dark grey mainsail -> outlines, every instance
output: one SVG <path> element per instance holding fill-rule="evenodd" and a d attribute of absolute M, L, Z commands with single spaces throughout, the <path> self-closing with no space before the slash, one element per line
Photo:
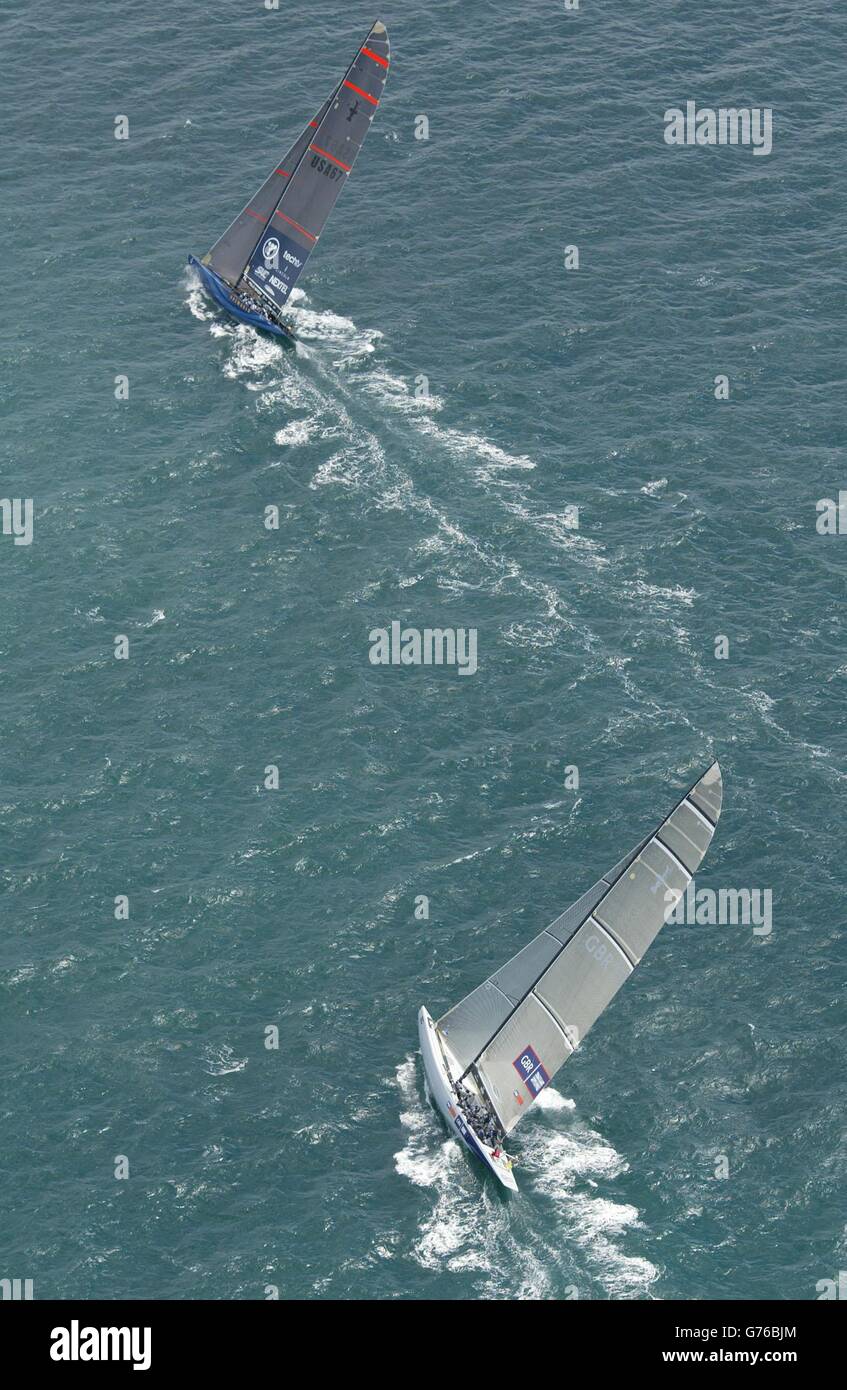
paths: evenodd
<path fill-rule="evenodd" d="M 377 20 L 311 134 L 295 168 L 286 179 L 275 209 L 253 244 L 253 249 L 241 266 L 246 282 L 279 308 L 283 306 L 306 263 L 347 180 L 379 104 L 389 67 L 389 45 L 386 27 Z"/>
<path fill-rule="evenodd" d="M 258 240 L 263 235 L 290 178 L 308 147 L 311 139 L 329 109 L 332 96 L 322 106 L 256 193 L 203 259 L 203 264 L 209 266 L 228 284 L 235 287 L 241 278 Z"/>
<path fill-rule="evenodd" d="M 715 761 L 655 831 L 501 969 L 441 1017 L 436 1025 L 463 1074 L 473 1067 L 505 1131 L 512 1130 L 532 1102 L 574 1050 L 640 960 L 699 865 L 711 840 L 721 809 L 722 783 L 719 765 Z"/>

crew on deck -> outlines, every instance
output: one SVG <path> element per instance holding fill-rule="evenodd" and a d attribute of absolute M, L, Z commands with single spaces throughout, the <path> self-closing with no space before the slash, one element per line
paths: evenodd
<path fill-rule="evenodd" d="M 476 1133 L 489 1147 L 496 1148 L 504 1136 L 502 1129 L 492 1111 L 481 1104 L 478 1098 L 460 1083 L 456 1083 L 455 1090 L 462 1111 Z"/>
<path fill-rule="evenodd" d="M 263 317 L 268 319 L 269 315 L 267 311 L 254 297 L 244 290 L 232 291 L 232 297 L 235 304 L 243 310 Z"/>
<path fill-rule="evenodd" d="M 230 293 L 234 304 L 244 311 L 261 317 L 268 322 L 275 324 L 288 332 L 292 331 L 289 325 L 284 322 L 273 309 L 271 305 L 260 301 L 245 289 L 230 290 Z"/>

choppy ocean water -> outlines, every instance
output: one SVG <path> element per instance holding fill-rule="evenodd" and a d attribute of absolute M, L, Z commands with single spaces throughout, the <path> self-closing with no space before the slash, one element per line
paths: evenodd
<path fill-rule="evenodd" d="M 6 248 L 13 265 L 2 356 L 4 496 L 34 499 L 33 544 L 0 537 L 5 750 L 0 981 L 3 1142 L 2 1277 L 33 1277 L 36 1297 L 293 1298 L 808 1298 L 844 1264 L 843 808 L 847 785 L 843 537 L 818 534 L 816 504 L 844 484 L 844 21 L 830 4 L 581 4 L 578 14 L 535 0 L 513 13 L 477 1 L 385 10 L 394 59 L 383 106 L 294 306 L 301 341 L 294 351 L 229 322 L 206 302 L 184 264 L 215 238 L 336 79 L 375 14 L 334 0 L 301 13 L 143 1 L 127 10 L 92 2 L 81 12 L 13 8 L 5 17 Z M 671 926 L 519 1132 L 521 1195 L 505 1202 L 450 1141 L 425 1103 L 416 1046 L 416 1008 L 440 1012 L 526 941 L 635 842 L 715 754 L 725 770 L 725 811 L 697 887 L 770 889 L 774 928 Z M 394 621 L 478 629 L 478 673 L 371 666 L 367 633 Z M 662 113 L 686 103 L 774 108 L 773 150 L 668 147 Z M 130 140 L 113 139 L 115 116 L 129 117 Z M 580 270 L 565 271 L 565 246 L 579 246 Z M 129 400 L 114 400 L 115 375 L 129 376 Z M 269 764 L 280 767 L 279 791 L 262 787 Z"/>

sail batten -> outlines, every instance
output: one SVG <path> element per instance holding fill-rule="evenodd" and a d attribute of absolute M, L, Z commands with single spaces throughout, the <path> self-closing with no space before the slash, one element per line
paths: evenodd
<path fill-rule="evenodd" d="M 668 845 L 658 832 L 655 838 L 662 848 L 670 857 L 679 869 L 684 873 L 688 873 L 688 868 Z"/>
<path fill-rule="evenodd" d="M 643 957 L 702 860 L 720 814 L 722 790 L 720 769 L 716 761 L 648 837 L 504 966 L 441 1017 L 436 1025 L 463 1074 L 473 1068 L 491 1101 L 504 1131 L 509 1132 L 567 1059 Z"/>

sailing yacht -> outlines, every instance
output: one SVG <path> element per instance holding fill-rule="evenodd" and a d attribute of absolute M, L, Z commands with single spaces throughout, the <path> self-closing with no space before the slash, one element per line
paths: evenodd
<path fill-rule="evenodd" d="M 188 264 L 197 271 L 208 294 L 234 317 L 277 336 L 293 338 L 292 328 L 281 316 L 292 291 L 320 237 L 329 216 L 351 172 L 381 98 L 390 63 L 388 34 L 384 23 L 376 21 L 336 89 L 317 112 L 262 185 L 215 244 L 200 260 L 190 255 Z"/>
<path fill-rule="evenodd" d="M 636 967 L 688 885 L 709 846 L 721 812 L 722 781 L 719 763 L 714 762 L 653 832 L 513 958 L 434 1022 L 426 1008 L 419 1009 L 419 1039 L 429 1095 L 454 1135 L 491 1170 L 506 1189 L 517 1190 L 512 1162 L 503 1144 Z"/>

